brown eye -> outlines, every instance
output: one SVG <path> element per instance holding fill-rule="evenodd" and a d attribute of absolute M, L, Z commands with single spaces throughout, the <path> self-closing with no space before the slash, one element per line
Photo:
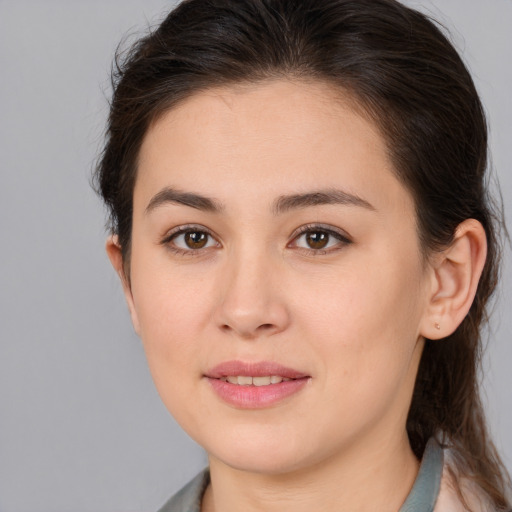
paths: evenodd
<path fill-rule="evenodd" d="M 329 229 L 318 226 L 306 226 L 300 229 L 301 232 L 292 242 L 291 246 L 302 249 L 306 249 L 313 252 L 318 250 L 318 254 L 323 254 L 340 249 L 347 245 L 351 244 L 352 242 L 347 236 L 333 229 Z"/>
<path fill-rule="evenodd" d="M 328 245 L 330 236 L 329 233 L 321 231 L 314 232 L 309 232 L 305 234 L 306 244 L 312 249 L 324 249 Z"/>
<path fill-rule="evenodd" d="M 183 228 L 166 238 L 166 239 L 162 242 L 170 247 L 182 252 L 191 252 L 209 248 L 218 245 L 217 241 L 206 231 L 190 228 Z"/>
<path fill-rule="evenodd" d="M 200 249 L 206 246 L 208 239 L 209 235 L 207 233 L 196 231 L 192 231 L 184 233 L 184 241 L 187 247 L 191 249 Z"/>

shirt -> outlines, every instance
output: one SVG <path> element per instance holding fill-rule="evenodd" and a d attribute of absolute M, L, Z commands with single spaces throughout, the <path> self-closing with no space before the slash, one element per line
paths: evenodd
<path fill-rule="evenodd" d="M 466 512 L 450 482 L 447 464 L 445 464 L 445 452 L 434 439 L 430 439 L 426 446 L 422 459 L 417 477 L 409 494 L 404 503 L 398 512 Z M 210 481 L 210 476 L 208 468 L 206 468 L 166 502 L 158 512 L 200 512 L 202 497 Z M 470 504 L 474 512 L 492 512 L 492 508 L 484 504 L 483 500 L 476 492 L 470 493 Z"/>

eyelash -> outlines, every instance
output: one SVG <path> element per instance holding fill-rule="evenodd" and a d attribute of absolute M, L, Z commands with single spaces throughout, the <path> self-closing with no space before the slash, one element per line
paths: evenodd
<path fill-rule="evenodd" d="M 338 251 L 353 242 L 348 236 L 342 232 L 326 226 L 317 224 L 310 224 L 299 227 L 292 236 L 292 240 L 286 247 L 292 247 L 304 235 L 310 233 L 322 233 L 326 234 L 330 237 L 335 238 L 338 242 L 334 247 L 326 249 L 317 249 L 301 247 L 295 247 L 300 251 L 313 256 L 323 255 Z M 171 243 L 179 236 L 188 233 L 200 233 L 205 234 L 215 240 L 216 244 L 220 245 L 211 232 L 203 226 L 193 225 L 184 225 L 176 228 L 165 236 L 161 243 L 174 253 L 183 256 L 198 256 L 204 249 L 208 249 L 212 247 L 193 249 L 183 249 L 176 246 Z"/>
<path fill-rule="evenodd" d="M 310 248 L 298 247 L 296 248 L 309 255 L 315 256 L 324 255 L 341 250 L 345 246 L 349 245 L 353 242 L 346 234 L 331 227 L 319 224 L 309 224 L 300 227 L 293 235 L 292 241 L 288 244 L 288 248 L 292 244 L 296 243 L 302 236 L 308 233 L 325 233 L 330 237 L 335 238 L 338 242 L 334 247 L 326 249 L 316 249 Z"/>
<path fill-rule="evenodd" d="M 184 256 L 198 256 L 202 249 L 183 249 L 176 246 L 171 243 L 174 240 L 179 236 L 188 233 L 202 233 L 215 240 L 216 240 L 212 233 L 207 229 L 203 226 L 193 225 L 184 225 L 176 228 L 167 234 L 161 242 L 161 244 L 166 246 L 169 250 L 176 254 Z"/>

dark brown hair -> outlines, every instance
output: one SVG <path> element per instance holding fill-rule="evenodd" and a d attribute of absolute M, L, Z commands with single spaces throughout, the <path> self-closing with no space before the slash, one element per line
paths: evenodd
<path fill-rule="evenodd" d="M 318 80 L 332 84 L 355 99 L 358 106 L 381 128 L 398 177 L 415 198 L 419 239 L 426 256 L 451 244 L 457 225 L 471 217 L 482 223 L 487 236 L 488 256 L 471 310 L 454 334 L 438 342 L 426 340 L 407 423 L 412 450 L 421 458 L 427 440 L 434 435 L 453 450 L 458 473 L 477 482 L 499 510 L 511 505 L 505 496 L 510 479 L 488 435 L 478 389 L 482 323 L 487 320 L 486 305 L 497 284 L 500 249 L 497 234 L 499 223 L 487 195 L 487 130 L 484 112 L 472 80 L 462 60 L 434 21 L 394 0 L 185 0 L 154 30 L 117 58 L 113 76 L 113 94 L 104 149 L 96 173 L 98 188 L 109 210 L 112 232 L 118 235 L 125 262 L 129 262 L 133 195 L 139 149 L 149 125 L 163 113 L 200 90 L 232 84 L 282 78 L 298 80 Z"/>

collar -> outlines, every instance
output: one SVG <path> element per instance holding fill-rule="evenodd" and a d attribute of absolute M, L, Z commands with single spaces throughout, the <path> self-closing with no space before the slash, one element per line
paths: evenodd
<path fill-rule="evenodd" d="M 406 500 L 398 512 L 433 512 L 439 492 L 444 460 L 442 447 L 432 437 L 427 443 L 416 480 Z M 209 469 L 207 467 L 169 500 L 158 512 L 200 512 L 202 497 L 210 481 Z"/>

